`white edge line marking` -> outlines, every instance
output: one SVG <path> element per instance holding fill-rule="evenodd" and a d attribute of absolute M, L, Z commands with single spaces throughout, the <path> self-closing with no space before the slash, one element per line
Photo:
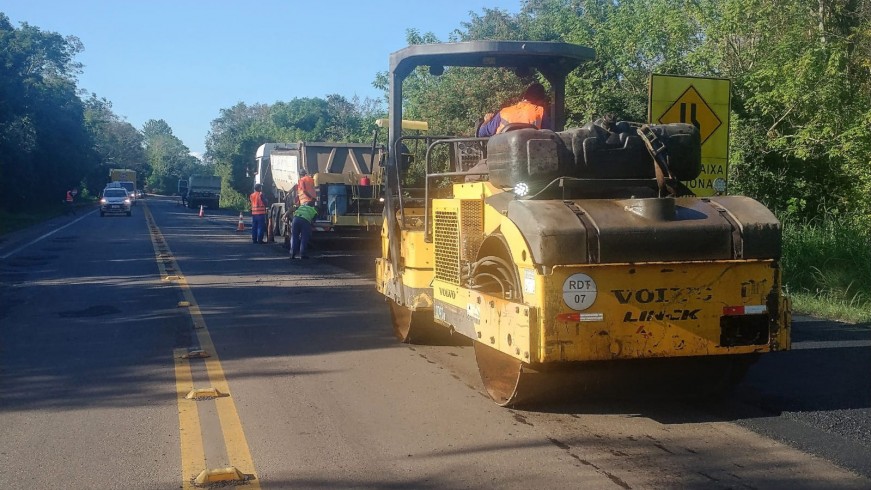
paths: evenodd
<path fill-rule="evenodd" d="M 9 252 L 4 255 L 0 256 L 0 259 L 5 259 L 19 252 L 25 248 L 38 242 L 74 224 L 88 216 L 98 211 L 96 209 L 67 224 L 51 231 L 19 247 Z"/>

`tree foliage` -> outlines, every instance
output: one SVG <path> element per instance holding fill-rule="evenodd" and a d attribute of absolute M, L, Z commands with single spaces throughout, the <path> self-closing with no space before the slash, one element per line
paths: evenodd
<path fill-rule="evenodd" d="M 721 71 L 734 82 L 733 110 L 737 124 L 733 126 L 732 180 L 739 190 L 755 195 L 779 209 L 809 217 L 825 209 L 841 213 L 859 210 L 867 217 L 871 211 L 869 192 L 871 140 L 868 129 L 871 106 L 868 37 L 871 26 L 871 3 L 860 0 L 841 0 L 741 1 L 729 1 L 720 16 L 712 18 L 708 49 L 722 52 Z"/>
<path fill-rule="evenodd" d="M 131 124 L 123 120 L 113 112 L 111 102 L 92 94 L 85 102 L 85 108 L 84 119 L 86 128 L 91 137 L 96 158 L 88 173 L 83 177 L 87 188 L 93 191 L 97 191 L 105 185 L 110 169 L 115 168 L 127 168 L 135 170 L 141 185 L 150 169 L 143 146 L 144 142 L 143 135 Z"/>
<path fill-rule="evenodd" d="M 14 211 L 31 207 L 34 195 L 55 196 L 60 201 L 65 190 L 77 185 L 89 169 L 94 157 L 91 141 L 84 124 L 84 105 L 76 94 L 75 76 L 80 68 L 73 58 L 82 49 L 78 39 L 44 31 L 25 23 L 16 29 L 5 14 L 0 13 L 0 116 L 0 206 L 7 210 Z"/>
<path fill-rule="evenodd" d="M 78 38 L 43 31 L 24 22 L 16 29 L 5 14 L 0 13 L 0 133 L 0 208 L 12 212 L 60 203 L 67 189 L 79 188 L 83 194 L 98 194 L 108 181 L 110 168 L 131 168 L 136 170 L 141 185 L 151 173 L 152 166 L 145 150 L 146 139 L 137 129 L 113 112 L 111 102 L 92 93 L 83 100 L 76 85 L 81 66 L 74 57 L 84 49 Z"/>
<path fill-rule="evenodd" d="M 180 139 L 173 135 L 171 127 L 162 119 L 157 120 L 153 119 L 145 122 L 142 130 L 146 159 L 151 170 L 146 182 L 150 191 L 170 195 L 176 192 L 178 180 L 196 174 L 211 174 L 212 169 L 201 164 L 197 158 L 191 155 L 189 150 Z"/>

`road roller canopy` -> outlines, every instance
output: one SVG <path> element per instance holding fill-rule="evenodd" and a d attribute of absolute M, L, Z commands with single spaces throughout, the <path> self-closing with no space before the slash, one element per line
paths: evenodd
<path fill-rule="evenodd" d="M 430 66 L 434 74 L 440 74 L 439 70 L 447 66 L 478 67 L 494 67 L 524 69 L 536 69 L 548 78 L 555 75 L 564 77 L 584 62 L 594 59 L 595 55 L 593 49 L 579 45 L 555 42 L 511 41 L 476 41 L 472 42 L 427 44 L 409 46 L 390 55 L 390 72 L 404 78 L 417 66 Z"/>
<path fill-rule="evenodd" d="M 409 46 L 390 55 L 389 106 L 389 149 L 393 148 L 401 132 L 402 108 L 402 83 L 417 67 L 428 66 L 432 75 L 441 75 L 446 67 L 513 68 L 518 75 L 527 75 L 537 71 L 550 83 L 553 95 L 549 112 L 552 128 L 561 130 L 564 120 L 565 80 L 569 73 L 584 63 L 595 58 L 594 49 L 574 44 L 555 42 L 523 41 L 475 41 L 473 42 L 427 44 Z M 390 151 L 390 164 L 392 167 L 394 152 Z"/>

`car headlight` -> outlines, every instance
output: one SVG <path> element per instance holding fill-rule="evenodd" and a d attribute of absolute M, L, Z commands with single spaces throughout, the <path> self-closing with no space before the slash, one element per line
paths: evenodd
<path fill-rule="evenodd" d="M 107 202 L 108 201 L 104 198 L 100 200 L 101 205 L 102 204 L 106 204 Z"/>
<path fill-rule="evenodd" d="M 125 199 L 124 202 L 126 204 L 130 204 L 131 202 L 132 201 L 128 198 L 129 199 Z"/>

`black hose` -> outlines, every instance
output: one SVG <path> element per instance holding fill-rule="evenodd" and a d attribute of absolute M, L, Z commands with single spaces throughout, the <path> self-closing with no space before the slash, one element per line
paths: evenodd
<path fill-rule="evenodd" d="M 486 262 L 490 261 L 494 262 L 494 266 L 503 275 L 505 280 L 511 285 L 511 291 L 519 291 L 519 282 L 517 277 L 514 273 L 514 268 L 510 263 L 498 256 L 484 256 L 473 264 L 473 273 L 474 275 L 479 267 L 485 266 Z"/>
<path fill-rule="evenodd" d="M 499 284 L 503 298 L 505 295 L 505 288 L 501 281 L 500 282 L 499 278 L 492 274 L 486 273 L 481 273 L 477 275 L 476 274 L 475 278 L 482 277 L 488 277 L 493 279 L 498 284 Z"/>

